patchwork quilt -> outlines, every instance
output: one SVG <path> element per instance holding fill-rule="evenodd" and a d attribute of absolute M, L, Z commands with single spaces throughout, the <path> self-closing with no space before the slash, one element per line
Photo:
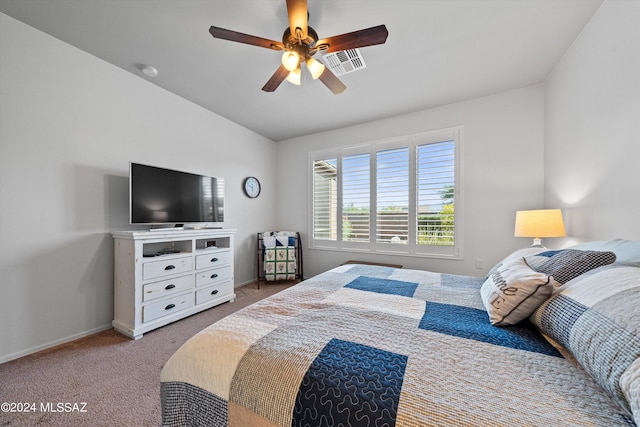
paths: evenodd
<path fill-rule="evenodd" d="M 413 270 L 351 264 L 335 268 L 239 311 L 206 328 L 186 342 L 164 366 L 161 376 L 163 425 L 171 426 L 408 426 L 634 426 L 632 419 L 568 354 L 551 345 L 529 321 L 510 327 L 492 327 L 478 291 L 485 279 Z"/>
<path fill-rule="evenodd" d="M 290 247 L 278 247 L 264 248 L 264 273 L 266 281 L 290 280 L 294 280 L 296 277 L 296 261 L 295 254 L 296 248 L 292 246 Z"/>
<path fill-rule="evenodd" d="M 292 280 L 296 279 L 297 268 L 296 257 L 296 232 L 280 231 L 262 232 L 263 243 L 264 277 L 267 281 Z"/>

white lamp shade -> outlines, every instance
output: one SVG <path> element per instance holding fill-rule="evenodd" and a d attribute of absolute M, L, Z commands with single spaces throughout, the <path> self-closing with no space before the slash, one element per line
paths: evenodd
<path fill-rule="evenodd" d="M 286 69 L 291 72 L 295 70 L 298 66 L 300 62 L 300 58 L 298 53 L 294 51 L 285 51 L 282 56 L 282 63 L 285 68 Z"/>
<path fill-rule="evenodd" d="M 545 237 L 562 237 L 566 236 L 565 228 L 561 211 L 560 209 L 545 209 L 539 210 L 516 211 L 515 234 L 516 237 L 529 237 L 537 239 Z"/>
<path fill-rule="evenodd" d="M 318 61 L 312 58 L 309 58 L 306 63 L 308 69 L 312 76 L 314 80 L 320 77 L 320 75 L 324 72 L 325 66 L 325 65 Z"/>
<path fill-rule="evenodd" d="M 286 80 L 296 85 L 301 85 L 301 70 L 300 68 L 296 68 L 288 74 Z"/>

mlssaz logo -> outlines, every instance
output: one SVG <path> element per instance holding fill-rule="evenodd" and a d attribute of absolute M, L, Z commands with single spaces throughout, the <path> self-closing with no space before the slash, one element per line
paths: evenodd
<path fill-rule="evenodd" d="M 87 404 L 86 402 L 77 402 L 73 403 L 69 402 L 40 402 L 40 412 L 50 412 L 55 413 L 59 412 L 64 413 L 70 413 L 74 412 L 81 413 L 85 413 L 87 412 L 86 408 Z"/>

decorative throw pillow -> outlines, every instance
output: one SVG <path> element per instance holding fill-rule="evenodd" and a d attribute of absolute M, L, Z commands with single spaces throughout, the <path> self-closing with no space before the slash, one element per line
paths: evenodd
<path fill-rule="evenodd" d="M 602 388 L 633 416 L 636 424 L 640 426 L 640 316 L 638 310 L 640 306 L 640 268 L 626 265 L 613 264 L 582 275 L 559 289 L 534 312 L 530 319 L 541 331 L 573 354 L 577 360 Z"/>
<path fill-rule="evenodd" d="M 599 251 L 610 251 L 616 253 L 616 259 L 615 263 L 631 265 L 640 267 L 640 240 L 611 239 L 613 240 L 587 242 L 573 246 L 568 249 L 592 250 Z"/>
<path fill-rule="evenodd" d="M 491 269 L 486 276 L 487 278 L 497 271 L 501 266 L 506 264 L 514 260 L 521 259 L 524 257 L 536 254 L 542 252 L 547 251 L 546 247 L 538 246 L 530 246 L 516 250 L 508 255 L 498 263 L 494 266 Z"/>
<path fill-rule="evenodd" d="M 609 251 L 586 251 L 574 249 L 566 249 L 564 250 L 552 250 L 526 257 L 525 259 L 528 265 L 536 271 L 551 275 L 558 283 L 563 284 L 586 272 L 599 267 L 613 263 L 616 259 L 616 254 Z"/>
<path fill-rule="evenodd" d="M 491 324 L 498 326 L 506 326 L 515 324 L 528 317 L 552 294 L 554 287 L 554 280 L 546 274 L 534 271 L 526 263 L 522 257 L 500 266 L 484 283 L 481 288 L 481 297 L 490 319 Z"/>

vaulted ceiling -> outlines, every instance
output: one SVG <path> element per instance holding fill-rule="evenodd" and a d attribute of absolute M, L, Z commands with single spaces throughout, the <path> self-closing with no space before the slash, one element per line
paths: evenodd
<path fill-rule="evenodd" d="M 601 4 L 598 0 L 308 0 L 309 22 L 321 39 L 385 23 L 389 33 L 386 44 L 360 49 L 367 68 L 340 76 L 348 90 L 335 96 L 320 82 L 307 77 L 299 87 L 285 81 L 273 94 L 260 90 L 280 64 L 281 54 L 275 51 L 213 38 L 207 30 L 212 25 L 279 41 L 288 22 L 285 0 L 0 0 L 0 11 L 134 74 L 275 141 L 402 114 L 543 82 Z M 152 65 L 160 71 L 157 77 L 148 77 L 141 72 L 141 64 Z"/>

